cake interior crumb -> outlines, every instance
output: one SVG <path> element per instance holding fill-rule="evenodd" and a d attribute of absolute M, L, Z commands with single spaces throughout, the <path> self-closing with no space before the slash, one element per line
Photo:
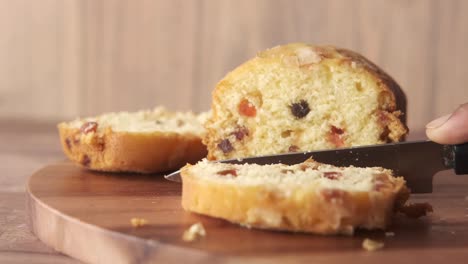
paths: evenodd
<path fill-rule="evenodd" d="M 195 240 L 199 238 L 199 237 L 203 237 L 206 236 L 206 231 L 202 223 L 198 222 L 190 226 L 184 233 L 182 239 L 185 241 L 190 242 Z"/>
<path fill-rule="evenodd" d="M 136 228 L 139 227 L 143 226 L 148 224 L 148 221 L 146 219 L 142 218 L 137 218 L 135 217 L 130 219 L 131 225 Z"/>
<path fill-rule="evenodd" d="M 376 251 L 381 249 L 384 247 L 384 243 L 379 241 L 374 240 L 367 238 L 363 240 L 362 246 L 363 248 L 368 251 Z"/>

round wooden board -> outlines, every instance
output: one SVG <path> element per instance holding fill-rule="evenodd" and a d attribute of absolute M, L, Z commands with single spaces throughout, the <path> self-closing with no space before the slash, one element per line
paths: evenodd
<path fill-rule="evenodd" d="M 468 201 L 464 198 L 468 193 L 468 177 L 444 173 L 435 178 L 435 192 L 431 194 L 413 195 L 412 201 L 429 201 L 435 208 L 434 214 L 421 220 L 412 220 L 397 218 L 391 230 L 396 234 L 391 237 L 380 231 L 358 231 L 355 236 L 324 236 L 255 230 L 245 228 L 220 220 L 184 212 L 180 204 L 181 184 L 166 181 L 161 175 L 114 174 L 90 172 L 67 162 L 63 162 L 45 167 L 30 177 L 27 188 L 28 211 L 32 230 L 45 243 L 61 252 L 88 263 L 229 263 L 259 263 L 273 260 L 283 263 L 314 261 L 322 263 L 393 263 L 401 260 L 434 263 L 442 261 L 463 262 L 468 256 Z M 185 242 L 181 239 L 184 232 L 192 223 L 203 222 L 208 236 L 193 242 Z M 384 241 L 385 247 L 382 251 L 368 252 L 361 248 L 363 239 L 367 237 Z M 129 220 L 134 217 L 148 219 L 148 226 L 133 228 Z"/>

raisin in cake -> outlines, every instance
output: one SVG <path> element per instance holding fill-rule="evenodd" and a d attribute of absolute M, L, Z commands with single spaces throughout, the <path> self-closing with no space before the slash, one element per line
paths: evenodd
<path fill-rule="evenodd" d="M 208 148 L 208 158 L 212 160 L 290 152 L 314 150 L 402 141 L 407 131 L 404 114 L 406 106 L 405 95 L 395 81 L 375 65 L 362 56 L 354 52 L 329 46 L 315 46 L 297 43 L 276 47 L 262 52 L 230 73 L 218 83 L 213 93 L 212 109 L 213 114 L 206 124 L 207 133 L 203 140 Z"/>
<path fill-rule="evenodd" d="M 409 193 L 402 177 L 393 177 L 392 171 L 381 168 L 336 167 L 308 160 L 301 164 L 291 165 L 276 164 L 270 165 L 245 164 L 239 165 L 209 162 L 204 160 L 194 165 L 188 165 L 182 168 L 181 173 L 183 185 L 182 198 L 182 205 L 185 210 L 223 219 L 249 227 L 300 232 L 308 232 L 320 234 L 352 234 L 356 228 L 373 229 L 385 229 L 390 223 L 396 208 L 407 200 Z"/>
<path fill-rule="evenodd" d="M 60 137 L 64 153 L 73 161 L 92 170 L 116 172 L 132 172 L 149 173 L 166 171 L 180 168 L 188 162 L 196 162 L 206 156 L 207 151 L 201 140 L 201 135 L 204 131 L 202 124 L 208 113 L 197 115 L 190 113 L 172 112 L 160 107 L 152 111 L 108 113 L 99 116 L 75 120 L 71 122 L 63 122 L 58 125 Z"/>

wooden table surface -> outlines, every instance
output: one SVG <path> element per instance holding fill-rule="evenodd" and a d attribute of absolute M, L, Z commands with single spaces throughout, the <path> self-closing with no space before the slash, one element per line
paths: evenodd
<path fill-rule="evenodd" d="M 55 129 L 55 123 L 43 123 L 27 121 L 0 120 L 0 169 L 1 173 L 0 178 L 0 263 L 81 263 L 69 257 L 58 253 L 44 244 L 30 232 L 26 222 L 25 199 L 25 184 L 29 176 L 34 172 L 47 164 L 64 158 L 59 145 L 58 136 Z"/>
<path fill-rule="evenodd" d="M 0 263 L 80 263 L 75 260 L 61 254 L 46 246 L 31 233 L 26 223 L 25 196 L 25 185 L 28 178 L 34 172 L 48 164 L 65 159 L 61 151 L 54 123 L 33 122 L 29 121 L 0 120 L 0 169 L 3 173 L 0 177 Z M 421 138 L 421 133 L 412 135 L 409 139 Z"/>

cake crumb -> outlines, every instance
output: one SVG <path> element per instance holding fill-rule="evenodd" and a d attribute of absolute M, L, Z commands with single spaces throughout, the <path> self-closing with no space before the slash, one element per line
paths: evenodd
<path fill-rule="evenodd" d="M 381 242 L 367 238 L 363 240 L 362 246 L 363 248 L 368 251 L 376 251 L 381 249 L 384 247 L 384 243 L 382 242 Z"/>
<path fill-rule="evenodd" d="M 198 222 L 190 226 L 184 233 L 182 239 L 185 241 L 190 242 L 196 240 L 197 238 L 206 236 L 206 232 L 202 224 L 203 223 Z"/>
<path fill-rule="evenodd" d="M 385 232 L 385 236 L 387 237 L 391 237 L 395 236 L 395 233 L 390 231 L 389 232 Z"/>
<path fill-rule="evenodd" d="M 428 203 L 407 203 L 398 209 L 400 212 L 410 218 L 415 218 L 413 219 L 419 218 L 433 212 L 433 207 Z"/>
<path fill-rule="evenodd" d="M 132 226 L 136 228 L 139 227 L 146 225 L 147 225 L 148 221 L 146 219 L 142 218 L 138 218 L 134 217 L 133 219 L 132 217 L 130 221 Z"/>

